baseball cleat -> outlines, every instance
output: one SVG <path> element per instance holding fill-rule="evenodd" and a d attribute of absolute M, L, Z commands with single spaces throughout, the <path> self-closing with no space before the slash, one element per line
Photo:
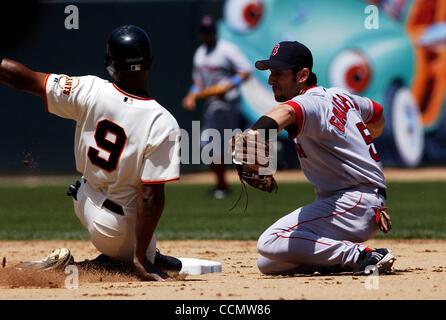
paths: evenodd
<path fill-rule="evenodd" d="M 24 262 L 15 267 L 21 269 L 47 270 L 59 270 L 72 263 L 74 263 L 74 259 L 69 249 L 65 248 L 59 248 L 54 250 L 45 258 L 41 260 Z"/>
<path fill-rule="evenodd" d="M 182 268 L 182 264 L 181 260 L 177 259 L 177 258 L 161 254 L 158 248 L 156 251 L 154 262 L 155 265 L 165 271 L 180 271 Z"/>
<path fill-rule="evenodd" d="M 390 252 L 387 248 L 381 248 L 379 249 L 366 249 L 361 252 L 355 267 L 353 273 L 357 275 L 368 275 L 377 271 L 380 273 L 390 272 L 394 262 L 396 259 Z"/>
<path fill-rule="evenodd" d="M 214 188 L 216 189 L 212 189 L 212 195 L 217 199 L 221 199 L 225 198 L 229 195 L 230 191 L 229 189 L 222 189 Z"/>

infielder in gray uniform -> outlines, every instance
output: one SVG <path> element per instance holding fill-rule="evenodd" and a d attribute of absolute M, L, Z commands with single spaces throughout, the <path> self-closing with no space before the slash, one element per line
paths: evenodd
<path fill-rule="evenodd" d="M 395 259 L 387 248 L 371 249 L 360 243 L 369 239 L 380 229 L 386 233 L 390 228 L 390 218 L 385 211 L 386 187 L 381 163 L 372 140 L 381 134 L 384 125 L 383 110 L 379 104 L 369 99 L 352 94 L 340 88 L 325 88 L 317 85 L 317 76 L 312 72 L 313 58 L 309 48 L 298 42 L 284 41 L 275 46 L 268 60 L 257 61 L 255 65 L 257 69 L 270 71 L 268 82 L 271 86 L 276 100 L 282 103 L 263 116 L 252 126 L 251 130 L 266 129 L 285 130 L 294 142 L 303 172 L 314 186 L 317 198 L 314 202 L 299 208 L 279 219 L 262 234 L 258 241 L 258 266 L 261 272 L 268 274 L 325 271 L 353 271 L 358 274 L 368 273 L 374 270 L 385 272 L 390 270 Z"/>
<path fill-rule="evenodd" d="M 200 35 L 204 42 L 195 52 L 193 63 L 193 84 L 182 102 L 184 108 L 191 111 L 195 109 L 197 99 L 205 99 L 205 105 L 204 122 L 202 126 L 201 146 L 203 147 L 210 141 L 210 136 L 206 134 L 206 129 L 216 129 L 223 138 L 225 129 L 234 129 L 239 127 L 240 113 L 239 114 L 240 100 L 239 85 L 248 78 L 251 72 L 251 67 L 250 63 L 236 46 L 224 40 L 217 41 L 215 24 L 210 16 L 204 16 L 200 26 Z M 225 165 L 223 159 L 223 149 L 214 150 L 212 157 L 213 161 L 210 166 L 217 178 L 217 183 L 213 193 L 216 198 L 224 198 L 228 191 L 228 185 L 225 178 Z"/>

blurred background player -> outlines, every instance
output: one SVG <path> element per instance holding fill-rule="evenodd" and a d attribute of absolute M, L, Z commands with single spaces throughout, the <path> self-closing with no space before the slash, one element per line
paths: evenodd
<path fill-rule="evenodd" d="M 199 32 L 203 43 L 196 51 L 193 60 L 193 84 L 182 102 L 183 108 L 190 111 L 195 109 L 197 99 L 205 99 L 205 110 L 203 119 L 202 130 L 215 129 L 220 133 L 222 144 L 220 150 L 215 150 L 212 156 L 213 162 L 209 165 L 216 176 L 217 182 L 212 194 L 217 198 L 223 198 L 228 194 L 229 187 L 225 177 L 225 165 L 223 159 L 223 139 L 224 129 L 234 129 L 240 127 L 240 98 L 239 85 L 249 77 L 252 70 L 250 63 L 235 45 L 224 40 L 217 40 L 216 26 L 211 16 L 204 16 L 201 21 Z M 211 138 L 204 133 L 201 138 L 201 147 L 205 146 Z"/>
<path fill-rule="evenodd" d="M 114 79 L 113 83 L 94 76 L 71 77 L 64 75 L 35 72 L 15 61 L 0 57 L 0 81 L 15 88 L 38 95 L 45 100 L 45 107 L 48 112 L 77 121 L 74 146 L 77 171 L 83 174 L 82 181 L 70 186 L 69 195 L 73 196 L 75 213 L 89 233 L 92 244 L 102 253 L 100 261 L 108 260 L 133 265 L 144 280 L 163 280 L 169 277 L 164 271 L 181 269 L 181 261 L 175 258 L 161 255 L 156 249 L 155 230 L 164 208 L 164 183 L 179 180 L 179 127 L 174 117 L 148 94 L 147 87 L 148 73 L 153 61 L 151 43 L 145 31 L 135 26 L 122 26 L 113 30 L 107 42 L 106 57 L 106 68 Z M 59 250 L 37 265 L 44 270 L 71 258 L 70 250 Z"/>

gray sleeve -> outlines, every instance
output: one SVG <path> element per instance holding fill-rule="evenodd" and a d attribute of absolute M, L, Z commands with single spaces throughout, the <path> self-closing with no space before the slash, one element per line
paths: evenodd
<path fill-rule="evenodd" d="M 251 73 L 252 72 L 252 68 L 251 63 L 244 55 L 236 45 L 230 44 L 228 42 L 227 47 L 227 56 L 234 68 L 235 72 Z"/>

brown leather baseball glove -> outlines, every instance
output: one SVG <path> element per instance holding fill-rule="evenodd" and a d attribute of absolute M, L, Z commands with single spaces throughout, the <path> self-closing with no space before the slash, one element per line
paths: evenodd
<path fill-rule="evenodd" d="M 386 207 L 376 208 L 376 221 L 378 225 L 380 230 L 384 233 L 388 233 L 391 229 L 391 220 L 390 216 L 387 212 L 386 210 L 389 209 Z"/>
<path fill-rule="evenodd" d="M 236 168 L 240 179 L 242 183 L 246 183 L 259 190 L 270 192 L 279 189 L 273 175 L 273 171 L 270 167 L 271 160 L 269 143 L 261 136 L 257 130 L 250 130 L 244 133 L 238 133 L 231 139 L 232 162 Z"/>

